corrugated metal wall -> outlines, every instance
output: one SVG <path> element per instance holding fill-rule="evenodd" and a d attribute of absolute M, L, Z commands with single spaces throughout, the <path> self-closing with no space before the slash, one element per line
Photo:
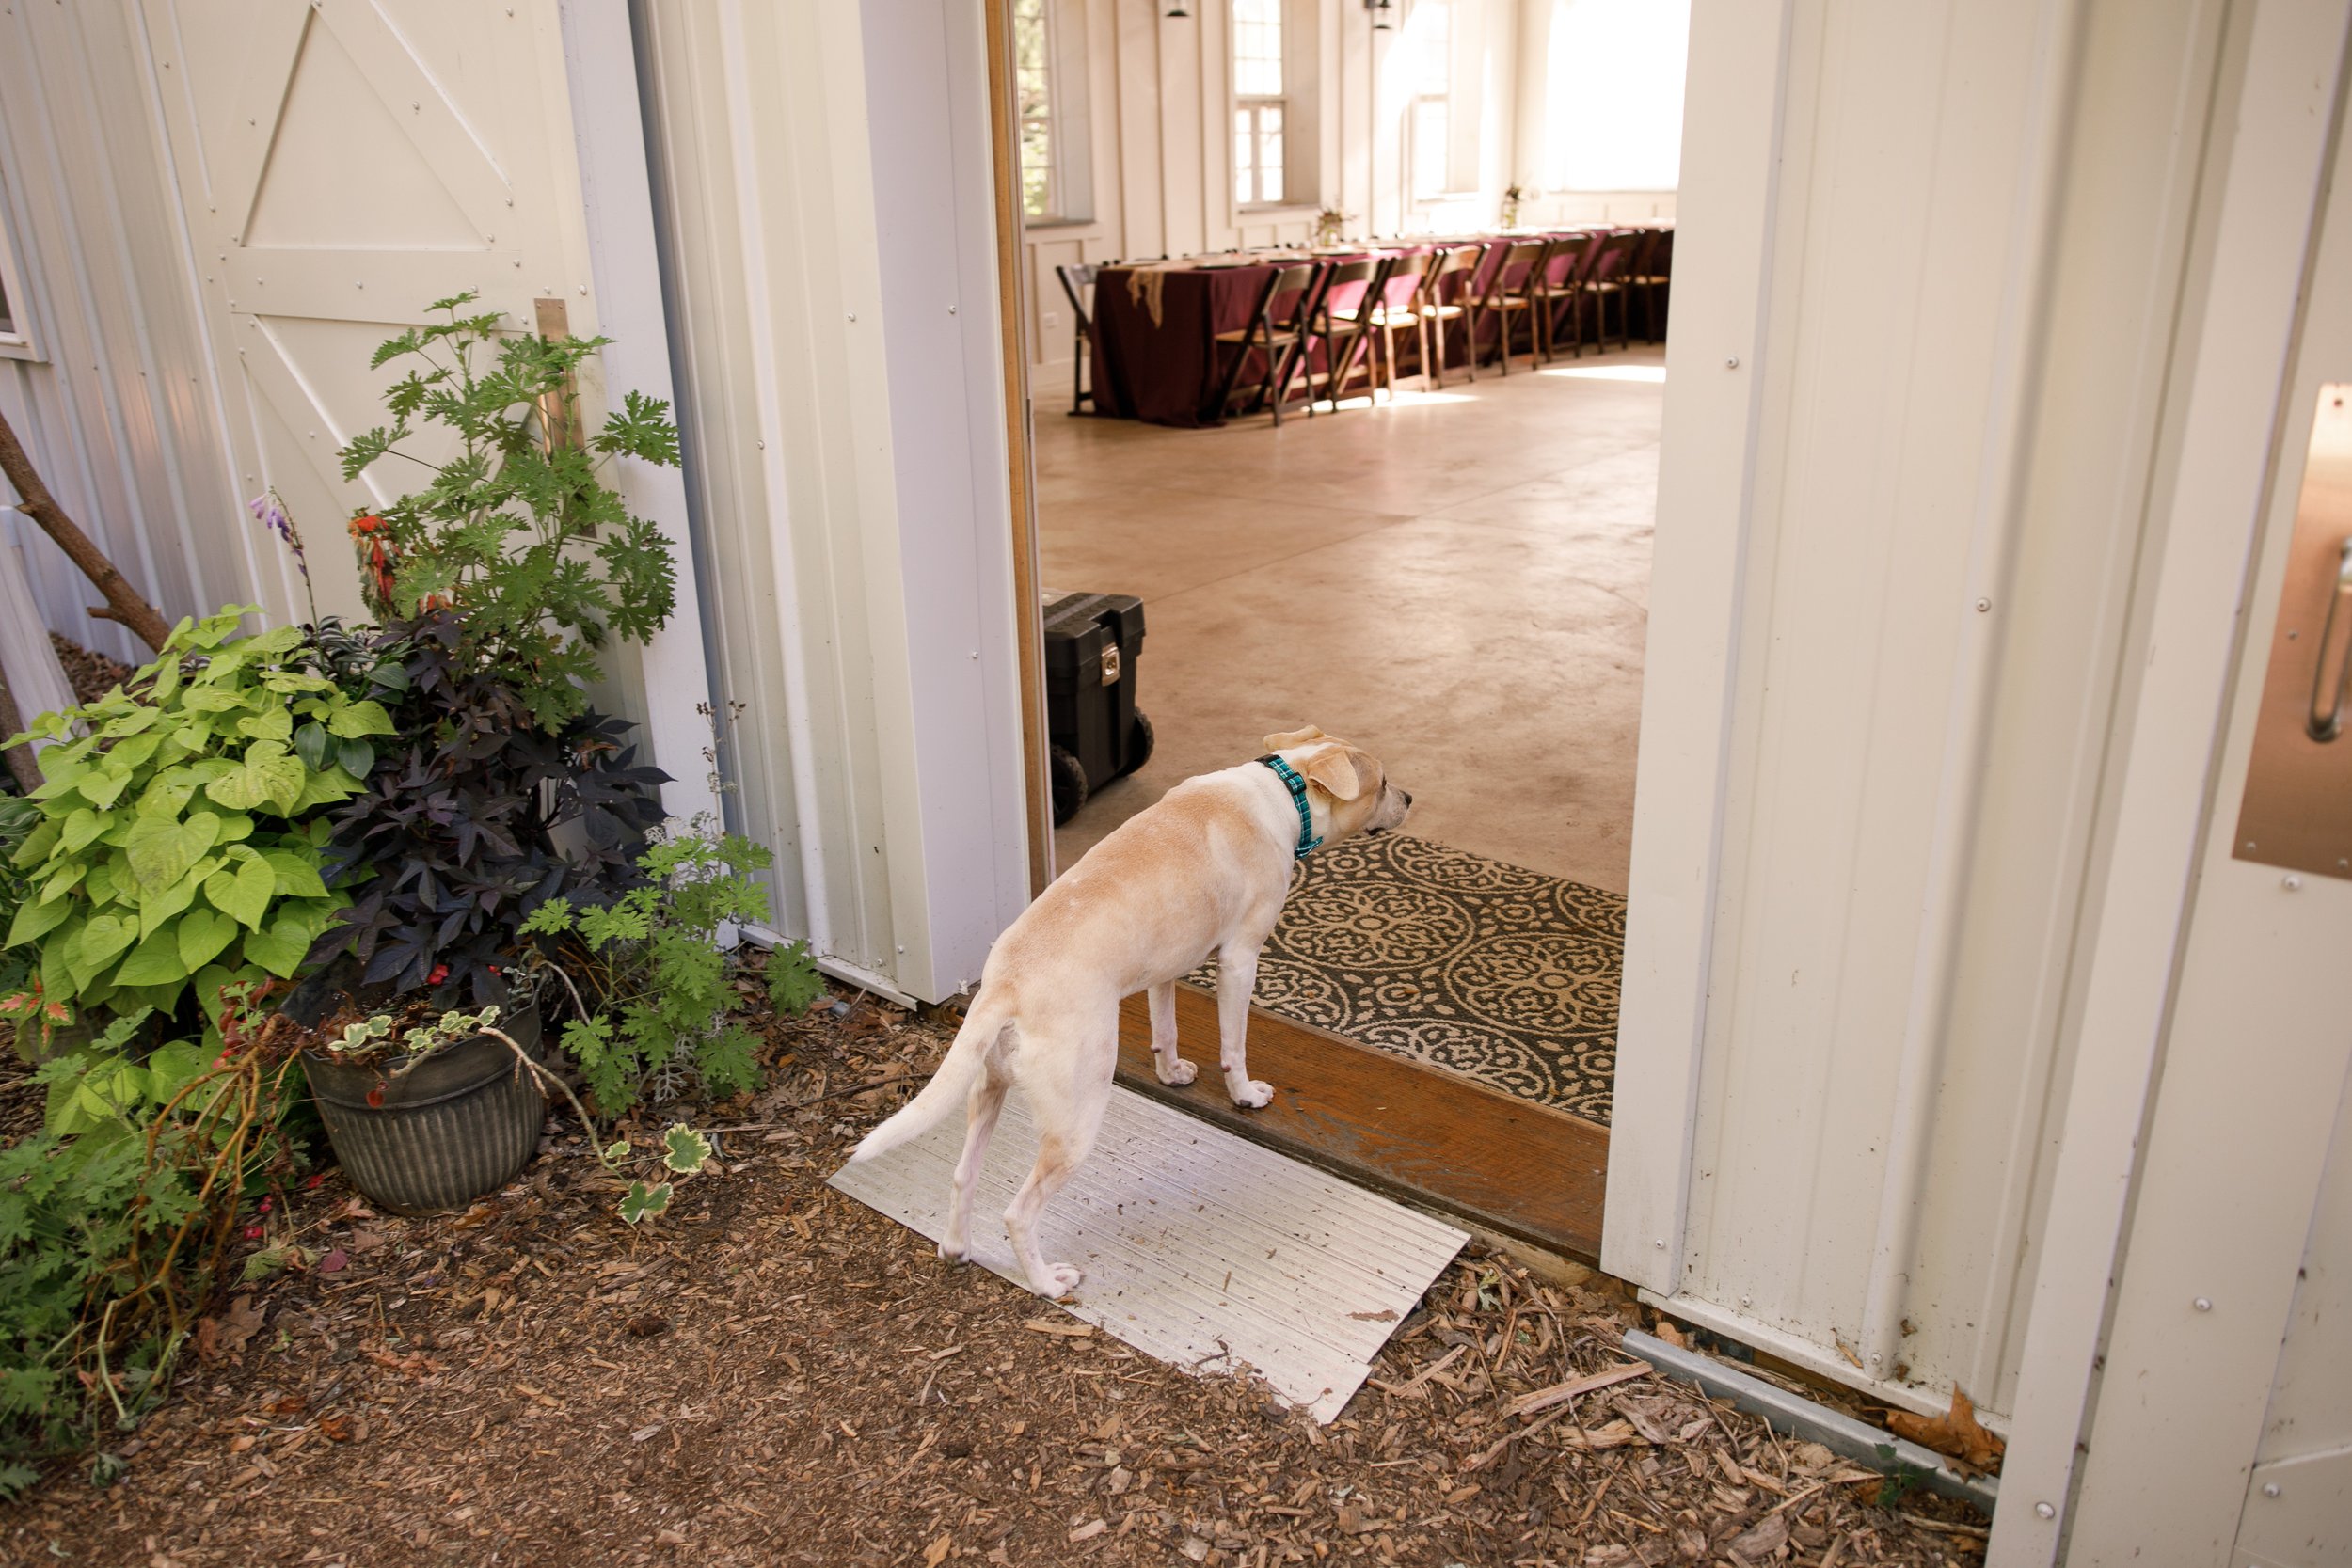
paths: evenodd
<path fill-rule="evenodd" d="M 807 8 L 702 0 L 637 8 L 671 317 L 715 683 L 733 708 L 728 762 L 732 825 L 776 847 L 777 923 L 849 973 L 930 1000 L 976 980 L 990 942 L 1027 901 L 1009 512 L 996 328 L 992 213 L 968 196 L 990 187 L 977 7 L 941 8 L 907 0 Z M 869 67 L 886 74 L 892 103 L 867 80 Z"/>
<path fill-rule="evenodd" d="M 43 468 L 43 478 L 64 506 L 167 618 L 254 599 L 258 578 L 251 526 L 223 461 L 226 438 L 165 142 L 155 118 L 144 34 L 128 7 L 97 0 L 70 6 L 18 5 L 0 15 L 0 186 L 24 299 L 17 304 L 33 341 L 29 351 L 0 348 L 0 408 Z M 84 607 L 103 602 L 43 533 L 11 512 L 3 525 L 19 547 L 48 626 L 106 653 L 136 662 L 145 648 L 119 627 L 87 618 Z"/>
<path fill-rule="evenodd" d="M 1632 933 L 1605 1261 L 1698 1318 L 1917 1408 L 1940 1407 L 1956 1383 L 1995 1416 L 2011 1408 L 2090 927 L 2126 644 L 2215 84 L 2223 8 L 2195 0 L 1999 0 L 1894 8 L 1799 0 L 1784 8 L 1775 201 L 1769 209 L 1754 343 L 1676 341 L 1671 357 L 1656 598 L 1677 594 L 1675 530 L 1720 526 L 1684 511 L 1693 469 L 1744 450 L 1748 483 L 1704 1020 L 1694 1042 L 1667 1026 L 1689 978 L 1645 972 Z M 1756 25 L 1703 0 L 1697 11 L 1682 219 L 1694 253 L 1708 227 L 1701 160 L 1733 157 L 1700 85 L 1709 44 Z M 1675 855 L 1646 718 L 1631 903 L 1636 927 L 1685 895 L 1644 872 Z M 1677 419 L 1682 388 L 1730 370 L 1756 377 L 1738 423 Z M 1650 710 L 1677 699 L 1652 677 Z"/>

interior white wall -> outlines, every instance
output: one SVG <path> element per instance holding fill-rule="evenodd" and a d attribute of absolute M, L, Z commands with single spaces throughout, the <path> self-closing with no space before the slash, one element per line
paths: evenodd
<path fill-rule="evenodd" d="M 1312 103 L 1299 105 L 1311 128 L 1314 183 L 1282 207 L 1242 210 L 1232 200 L 1228 0 L 1194 0 L 1189 18 L 1170 18 L 1157 0 L 1060 0 L 1064 26 L 1082 30 L 1090 197 L 1085 220 L 1033 224 L 1024 237 L 1030 281 L 1032 372 L 1041 402 L 1066 395 L 1073 332 L 1069 309 L 1053 269 L 1058 265 L 1307 241 L 1318 208 L 1328 204 L 1350 215 L 1349 234 L 1474 230 L 1494 224 L 1507 185 L 1539 186 L 1537 150 L 1546 145 L 1546 59 L 1553 11 L 1571 0 L 1458 0 L 1477 54 L 1462 64 L 1455 113 L 1481 125 L 1476 189 L 1427 203 L 1411 198 L 1405 107 L 1410 86 L 1405 40 L 1412 0 L 1398 0 L 1391 29 L 1377 32 L 1360 0 L 1292 0 L 1290 57 L 1312 64 Z M 1568 223 L 1672 220 L 1674 192 L 1546 192 L 1522 205 L 1522 221 Z"/>

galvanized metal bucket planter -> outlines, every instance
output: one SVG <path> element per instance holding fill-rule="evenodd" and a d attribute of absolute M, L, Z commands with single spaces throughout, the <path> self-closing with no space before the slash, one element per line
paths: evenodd
<path fill-rule="evenodd" d="M 504 1040 L 478 1034 L 443 1048 L 404 1074 L 394 1076 L 380 1064 L 354 1065 L 315 1050 L 303 1052 L 304 1069 L 335 1153 L 358 1190 L 378 1206 L 411 1214 L 459 1209 L 513 1179 L 534 1152 L 546 1109 L 544 1090 Z M 540 1037 L 540 1009 L 535 1000 L 499 1020 L 505 1033 L 535 1056 Z"/>

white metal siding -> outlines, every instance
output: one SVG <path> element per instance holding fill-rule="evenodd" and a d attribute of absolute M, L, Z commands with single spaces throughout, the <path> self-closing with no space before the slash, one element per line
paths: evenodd
<path fill-rule="evenodd" d="M 1776 202 L 1766 220 L 1768 289 L 1754 345 L 1677 339 L 1671 350 L 1665 469 L 1716 464 L 1746 446 L 1755 471 L 1740 524 L 1662 489 L 1658 601 L 1674 601 L 1693 565 L 1665 548 L 1678 527 L 1744 546 L 1704 1024 L 1687 1092 L 1647 1057 L 1691 1055 L 1665 994 L 1688 976 L 1630 962 L 1612 1178 L 1606 1261 L 1700 1317 L 1907 1404 L 1940 1407 L 1956 1382 L 1996 1417 L 2010 1404 L 2058 1110 L 2114 711 L 2218 44 L 2219 8 L 2194 0 L 2023 0 L 1884 8 L 1801 0 L 1788 8 Z M 1641 925 L 1688 901 L 1688 818 L 1661 844 L 1658 816 L 1637 827 L 1629 961 L 1645 952 Z M 1707 225 L 1703 159 L 1746 153 L 1710 132 L 1708 95 L 1691 93 L 1682 216 L 1693 242 Z M 1686 387 L 1731 373 L 1757 380 L 1745 409 L 1697 389 L 1711 422 L 1677 418 Z M 1693 14 L 1694 58 L 1713 27 L 1747 26 L 1703 1 Z M 1686 1165 L 1669 1168 L 1685 1091 L 1696 1107 Z M 1645 715 L 1644 791 L 1697 795 L 1654 770 Z M 1649 713 L 1676 700 L 1652 678 Z"/>
<path fill-rule="evenodd" d="M 637 11 L 652 93 L 673 306 L 699 531 L 709 562 L 714 681 L 739 711 L 732 725 L 731 809 L 740 829 L 778 847 L 779 923 L 841 967 L 916 996 L 939 998 L 977 977 L 988 943 L 1026 900 L 1007 486 L 995 342 L 983 76 L 977 69 L 977 8 L 895 5 L 784 8 L 700 0 Z M 869 103 L 868 52 L 882 71 L 921 80 L 925 105 Z"/>
<path fill-rule="evenodd" d="M 0 349 L 0 406 L 61 504 L 168 618 L 200 612 L 255 594 L 252 529 L 226 467 L 219 404 L 152 89 L 143 30 L 128 6 L 13 6 L 0 19 L 0 186 L 24 297 L 12 301 L 28 330 L 37 358 Z M 85 614 L 103 599 L 39 529 L 9 513 L 0 526 L 20 553 L 48 626 L 118 657 L 140 662 L 147 650 L 124 629 Z"/>

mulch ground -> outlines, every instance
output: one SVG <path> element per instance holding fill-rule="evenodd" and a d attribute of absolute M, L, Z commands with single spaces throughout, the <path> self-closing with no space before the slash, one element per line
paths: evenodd
<path fill-rule="evenodd" d="M 98 701 L 116 686 L 128 680 L 135 672 L 133 667 L 85 647 L 58 634 L 51 633 L 51 642 L 64 669 L 69 684 L 79 701 L 87 703 Z"/>
<path fill-rule="evenodd" d="M 862 1000 L 845 1011 L 769 1022 L 771 1088 L 688 1118 L 719 1130 L 723 1168 L 684 1182 L 668 1215 L 632 1229 L 612 1212 L 612 1187 L 566 1120 L 522 1179 L 462 1215 L 412 1220 L 372 1212 L 335 1175 L 269 1215 L 256 1246 L 295 1242 L 316 1255 L 308 1268 L 231 1293 L 183 1361 L 172 1401 L 115 1449 L 123 1473 L 103 1489 L 68 1465 L 0 1516 L 0 1560 L 97 1564 L 898 1564 L 902 1563 L 1492 1564 L 1976 1564 L 1985 1520 L 1918 1493 L 1877 1507 L 1881 1481 L 1665 1380 L 1639 1376 L 1523 1414 L 1513 1402 L 1625 1364 L 1617 1336 L 1649 1315 L 1610 1280 L 1529 1272 L 1501 1254 L 1459 1259 L 1404 1323 L 1343 1417 L 1323 1429 L 1242 1376 L 1191 1376 L 1144 1357 L 982 1270 L 944 1265 L 921 1238 L 821 1185 L 852 1141 L 931 1067 L 946 1037 L 939 1026 Z M 634 1129 L 649 1143 L 667 1115 Z"/>

